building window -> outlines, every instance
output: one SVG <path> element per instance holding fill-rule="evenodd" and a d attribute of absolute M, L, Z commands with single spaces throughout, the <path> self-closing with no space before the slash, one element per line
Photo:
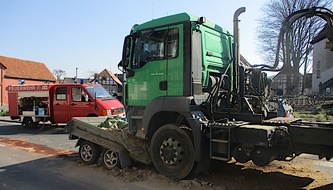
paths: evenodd
<path fill-rule="evenodd" d="M 321 78 L 321 74 L 320 71 L 321 66 L 320 61 L 317 61 L 317 69 L 316 67 L 317 78 Z"/>

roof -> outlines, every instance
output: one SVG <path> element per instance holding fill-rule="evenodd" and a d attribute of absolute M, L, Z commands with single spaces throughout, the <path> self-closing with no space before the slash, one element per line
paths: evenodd
<path fill-rule="evenodd" d="M 0 64 L 4 67 L 5 71 L 5 77 L 8 78 L 26 79 L 29 80 L 48 81 L 55 82 L 56 80 L 55 76 L 54 76 L 44 63 L 32 61 L 13 58 L 2 56 L 0 56 Z"/>
<path fill-rule="evenodd" d="M 91 82 L 90 78 L 82 78 L 64 77 L 64 79 L 62 81 L 63 84 L 67 84 L 80 83 L 89 83 Z"/>
<path fill-rule="evenodd" d="M 135 32 L 139 30 L 143 30 L 155 27 L 161 26 L 165 26 L 176 23 L 187 22 L 195 22 L 199 20 L 199 17 L 186 13 L 178 13 L 180 14 L 176 14 L 163 17 L 151 20 L 151 21 L 146 22 L 139 25 L 134 25 L 133 30 L 133 32 Z M 218 31 L 231 35 L 228 31 L 223 29 L 218 25 L 215 24 L 208 21 L 206 21 L 202 24 L 208 27 L 212 28 Z"/>
<path fill-rule="evenodd" d="M 317 36 L 315 36 L 311 42 L 313 44 L 317 43 L 326 38 L 327 25 L 325 25 L 325 27 L 319 32 Z"/>
<path fill-rule="evenodd" d="M 240 61 L 241 65 L 250 67 L 251 65 L 248 61 L 248 59 L 247 61 L 243 55 L 240 55 Z"/>
<path fill-rule="evenodd" d="M 117 84 L 122 85 L 122 83 L 118 78 L 118 77 L 113 74 L 110 70 L 106 69 L 103 70 L 103 71 L 99 73 L 96 77 L 109 76 L 114 80 Z"/>

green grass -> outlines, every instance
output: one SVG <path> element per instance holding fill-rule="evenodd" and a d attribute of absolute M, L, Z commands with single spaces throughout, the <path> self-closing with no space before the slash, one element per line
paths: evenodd
<path fill-rule="evenodd" d="M 301 118 L 306 121 L 329 121 L 333 122 L 333 117 L 332 115 L 328 115 L 324 112 L 314 113 L 306 113 L 294 112 L 294 117 L 297 118 Z"/>

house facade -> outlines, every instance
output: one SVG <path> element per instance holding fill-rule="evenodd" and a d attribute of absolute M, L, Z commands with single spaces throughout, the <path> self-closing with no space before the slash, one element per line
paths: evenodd
<path fill-rule="evenodd" d="M 120 79 L 118 78 L 122 78 L 122 75 L 112 73 L 110 70 L 106 69 L 104 69 L 104 70 L 95 76 L 94 82 L 97 82 L 103 86 L 111 95 L 116 96 L 120 101 L 122 97 L 122 92 L 123 88 L 122 87 L 122 83 Z"/>
<path fill-rule="evenodd" d="M 271 90 L 271 94 L 273 95 L 282 96 L 288 95 L 290 94 L 286 94 L 287 82 L 287 77 L 288 75 L 285 70 L 281 70 L 279 73 L 272 78 Z M 299 74 L 299 81 L 300 81 L 297 87 L 294 88 L 295 93 L 299 94 L 300 93 L 302 89 L 303 79 L 303 75 Z M 291 81 L 293 81 L 293 74 L 291 77 Z"/>
<path fill-rule="evenodd" d="M 324 32 L 321 32 L 313 41 L 313 65 L 312 86 L 312 90 L 314 95 L 318 95 L 319 94 L 329 96 L 333 96 L 333 51 L 326 49 L 325 48 L 328 41 Z"/>
<path fill-rule="evenodd" d="M 0 56 L 0 106 L 8 106 L 8 94 L 6 89 L 9 85 L 28 84 L 36 84 L 55 83 L 56 79 L 51 72 L 44 63 L 14 58 L 2 56 Z"/>

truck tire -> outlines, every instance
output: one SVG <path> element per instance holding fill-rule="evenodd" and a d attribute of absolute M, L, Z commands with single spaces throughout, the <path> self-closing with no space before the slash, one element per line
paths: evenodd
<path fill-rule="evenodd" d="M 152 162 L 157 170 L 162 174 L 176 179 L 181 179 L 185 178 L 191 174 L 193 169 L 195 165 L 194 154 L 194 149 L 193 144 L 190 138 L 185 131 L 177 126 L 171 124 L 167 124 L 158 129 L 154 134 L 150 142 L 149 151 Z"/>
<path fill-rule="evenodd" d="M 37 127 L 38 126 L 38 122 L 33 122 L 33 119 L 30 117 L 24 117 L 23 122 L 24 126 L 29 127 L 27 128 Z"/>
<path fill-rule="evenodd" d="M 119 157 L 118 153 L 109 149 L 107 149 L 103 152 L 102 157 L 102 164 L 104 168 L 109 169 L 113 169 L 111 168 L 118 167 L 120 165 L 119 158 Z"/>
<path fill-rule="evenodd" d="M 83 163 L 88 165 L 96 163 L 100 156 L 101 150 L 100 152 L 100 147 L 97 145 L 88 141 L 85 141 L 81 143 L 79 150 L 79 154 L 80 158 Z"/>

